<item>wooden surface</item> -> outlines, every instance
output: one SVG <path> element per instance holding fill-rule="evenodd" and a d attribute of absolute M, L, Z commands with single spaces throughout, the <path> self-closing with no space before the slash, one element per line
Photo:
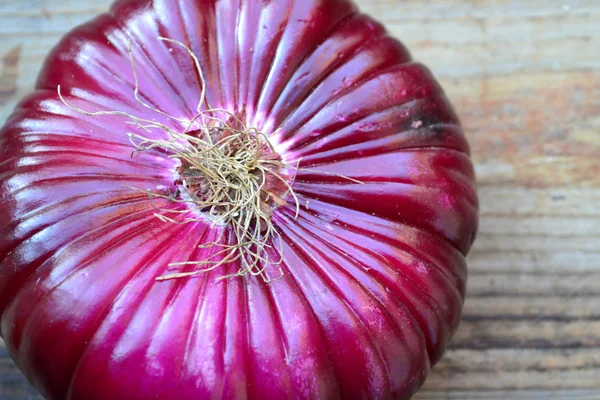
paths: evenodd
<path fill-rule="evenodd" d="M 469 287 L 463 322 L 444 359 L 435 368 L 417 399 L 600 399 L 600 0 L 561 1 L 555 0 L 358 0 L 361 7 L 386 23 L 390 30 L 407 44 L 416 58 L 428 64 L 441 81 L 462 119 L 471 143 L 480 187 L 481 211 L 481 232 L 471 255 Z M 0 78 L 0 122 L 7 116 L 17 100 L 31 88 L 45 54 L 66 30 L 108 7 L 109 0 L 0 0 L 0 57 L 4 62 Z M 0 346 L 0 400 L 37 399 L 35 392 L 24 380 Z"/>

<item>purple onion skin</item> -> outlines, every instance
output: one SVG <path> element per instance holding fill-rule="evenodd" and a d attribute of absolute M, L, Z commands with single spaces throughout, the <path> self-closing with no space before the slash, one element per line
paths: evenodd
<path fill-rule="evenodd" d="M 438 84 L 425 66 L 412 62 L 408 51 L 379 24 L 345 0 L 154 0 L 116 2 L 109 13 L 71 31 L 49 55 L 32 94 L 23 100 L 0 131 L 0 297 L 1 333 L 16 364 L 48 400 L 150 400 L 409 399 L 422 384 L 428 371 L 440 359 L 459 322 L 467 280 L 466 259 L 478 226 L 478 203 L 469 149 L 459 121 Z M 200 93 L 199 79 L 190 56 L 178 46 L 156 40 L 160 36 L 182 41 L 198 56 L 206 78 L 208 103 L 247 115 L 247 123 L 267 134 L 284 160 L 316 171 L 299 170 L 293 185 L 302 206 L 297 220 L 293 201 L 274 210 L 273 221 L 282 238 L 283 278 L 268 284 L 252 276 L 215 281 L 218 277 L 239 270 L 237 263 L 191 278 L 160 282 L 155 279 L 167 273 L 191 271 L 195 266 L 168 266 L 172 262 L 197 260 L 214 250 L 197 247 L 218 238 L 221 229 L 204 222 L 177 224 L 159 221 L 147 194 L 131 189 L 160 190 L 173 184 L 177 162 L 156 151 L 131 154 L 126 118 L 115 116 L 88 117 L 72 110 L 57 98 L 58 84 L 68 101 L 86 110 L 119 110 L 154 119 L 181 131 L 181 125 L 141 106 L 133 97 L 134 80 L 127 52 L 131 37 L 142 97 L 163 112 L 183 118 L 193 118 Z M 183 210 L 187 206 L 156 198 L 155 206 Z M 233 240 L 228 229 L 220 240 Z M 335 174 L 362 181 L 359 185 Z"/>

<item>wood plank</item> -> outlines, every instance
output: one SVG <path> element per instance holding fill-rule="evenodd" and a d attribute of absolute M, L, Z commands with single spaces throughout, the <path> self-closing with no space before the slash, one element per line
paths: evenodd
<path fill-rule="evenodd" d="M 516 217 L 539 216 L 596 218 L 600 218 L 600 188 L 596 187 L 588 188 L 576 187 L 532 188 L 528 187 L 499 185 L 495 186 L 482 187 L 478 192 L 480 203 L 481 226 L 487 223 L 487 219 L 491 216 L 512 216 Z"/>
<path fill-rule="evenodd" d="M 532 235 L 543 235 L 561 237 L 569 236 L 568 237 L 584 235 L 590 237 L 595 237 L 600 236 L 600 225 L 597 220 L 586 217 L 528 217 L 506 216 L 499 217 L 495 216 L 488 216 L 480 225 L 480 233 L 491 236 L 496 235 L 506 235 L 513 234 L 517 236 Z"/>
<path fill-rule="evenodd" d="M 413 1 L 404 2 L 398 1 L 380 2 L 359 1 L 363 8 L 379 19 L 385 21 L 391 33 L 407 42 L 416 58 L 427 62 L 439 76 L 464 77 L 499 75 L 521 72 L 556 71 L 590 69 L 598 69 L 600 61 L 589 49 L 597 45 L 599 40 L 597 18 L 600 11 L 593 1 L 572 3 L 565 8 L 565 3 L 560 1 L 499 1 L 453 2 L 435 2 L 424 7 Z M 576 56 L 562 57 L 567 54 Z"/>
<path fill-rule="evenodd" d="M 600 263 L 600 252 L 562 251 L 553 251 L 545 249 L 540 251 L 525 251 L 516 249 L 495 251 L 474 249 L 468 257 L 469 265 L 469 272 L 472 276 L 477 274 L 494 273 L 517 274 L 521 273 L 534 274 L 551 274 L 559 278 L 565 275 L 576 274 L 596 274 Z"/>
<path fill-rule="evenodd" d="M 440 388 L 463 390 L 467 389 L 485 392 L 490 389 L 536 390 L 573 388 L 575 392 L 584 388 L 592 389 L 597 388 L 597 380 L 600 376 L 600 349 L 491 349 L 477 350 L 451 349 L 436 368 L 435 378 L 427 382 L 427 386 Z M 548 381 L 539 378 L 543 375 L 547 376 Z M 591 390 L 584 393 L 592 393 Z"/>
<path fill-rule="evenodd" d="M 449 374 L 468 371 L 485 372 L 494 373 L 498 371 L 514 372 L 525 369 L 538 371 L 557 370 L 591 369 L 600 367 L 600 348 L 594 349 L 551 349 L 547 350 L 537 349 L 486 349 L 482 350 L 462 349 L 450 349 L 447 356 L 438 364 L 439 368 Z M 453 368 L 460 364 L 463 368 Z"/>
<path fill-rule="evenodd" d="M 596 70 L 554 73 L 544 72 L 503 76 L 482 77 L 475 79 L 453 79 L 443 80 L 444 87 L 452 99 L 470 138 L 480 187 L 508 185 L 531 187 L 555 187 L 559 186 L 598 187 L 600 177 L 600 135 L 596 135 L 600 128 L 600 67 Z"/>
<path fill-rule="evenodd" d="M 427 387 L 449 390 L 461 390 L 468 389 L 473 390 L 506 389 L 518 390 L 525 389 L 564 389 L 568 388 L 576 390 L 583 389 L 597 389 L 600 374 L 598 368 L 593 369 L 575 370 L 541 371 L 524 371 L 487 373 L 472 371 L 464 373 L 455 373 L 450 380 L 439 371 L 428 378 Z M 571 399 L 567 395 L 566 399 Z"/>
<path fill-rule="evenodd" d="M 535 318 L 529 320 L 514 321 L 510 320 L 463 320 L 452 342 L 452 349 L 485 349 L 496 348 L 511 349 L 534 348 L 539 349 L 562 348 L 591 348 L 600 347 L 600 320 L 586 320 L 580 319 L 568 322 L 547 320 Z"/>
<path fill-rule="evenodd" d="M 532 297 L 514 296 L 507 294 L 503 296 L 485 297 L 468 296 L 465 304 L 463 317 L 463 321 L 480 321 L 484 320 L 499 321 L 525 321 L 533 323 L 533 321 L 545 321 L 568 322 L 581 320 L 590 321 L 600 321 L 600 296 L 581 296 L 557 297 L 552 295 Z"/>
<path fill-rule="evenodd" d="M 525 2 L 518 0 L 487 0 L 465 1 L 430 0 L 425 5 L 423 2 L 407 0 L 357 0 L 356 2 L 366 11 L 374 13 L 380 18 L 386 20 L 394 18 L 400 21 L 425 20 L 444 20 L 454 18 L 464 18 L 464 16 L 487 19 L 495 17 L 504 17 L 512 19 L 530 18 L 534 17 L 545 18 L 573 13 L 583 13 L 597 11 L 597 0 L 583 0 L 567 2 L 555 0 L 529 0 Z"/>
<path fill-rule="evenodd" d="M 428 390 L 422 391 L 415 396 L 413 400 L 598 400 L 598 392 L 595 390 L 508 390 L 483 390 L 470 391 L 460 390 L 446 391 Z"/>
<path fill-rule="evenodd" d="M 468 284 L 468 295 L 472 297 L 480 296 L 485 297 L 510 296 L 545 297 L 553 296 L 558 297 L 589 296 L 600 296 L 600 274 L 584 274 L 578 275 L 566 274 L 557 276 L 553 275 L 525 274 L 499 273 L 492 273 L 488 274 L 475 274 L 470 276 Z"/>

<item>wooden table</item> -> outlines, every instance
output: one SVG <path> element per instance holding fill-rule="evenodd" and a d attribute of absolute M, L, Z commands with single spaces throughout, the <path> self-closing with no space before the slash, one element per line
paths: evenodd
<path fill-rule="evenodd" d="M 462 118 L 471 143 L 480 186 L 481 231 L 470 258 L 470 278 L 463 322 L 444 359 L 435 368 L 417 399 L 600 399 L 600 0 L 532 0 L 358 0 L 359 5 L 379 19 L 410 47 L 415 57 L 429 65 L 442 82 Z M 17 100 L 31 88 L 44 56 L 66 30 L 105 10 L 110 0 L 0 0 L 0 58 L 5 62 L 0 79 L 0 122 L 8 115 Z M 17 370 L 3 346 L 0 350 L 0 400 L 39 399 Z"/>

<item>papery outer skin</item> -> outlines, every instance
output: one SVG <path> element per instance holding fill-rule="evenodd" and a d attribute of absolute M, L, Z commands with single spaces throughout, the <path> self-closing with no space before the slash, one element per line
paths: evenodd
<path fill-rule="evenodd" d="M 419 388 L 431 366 L 439 360 L 459 321 L 466 285 L 466 257 L 477 230 L 477 199 L 468 146 L 457 118 L 437 83 L 425 67 L 411 61 L 406 49 L 347 0 L 182 0 L 130 1 L 117 2 L 108 13 L 74 30 L 52 51 L 40 75 L 34 93 L 22 101 L 0 132 L 0 297 L 1 333 L 15 362 L 46 398 L 54 400 L 355 399 L 407 399 Z M 248 114 L 247 123 L 268 134 L 285 161 L 318 171 L 299 171 L 294 184 L 303 208 L 295 220 L 293 203 L 274 211 L 273 222 L 282 236 L 284 277 L 270 284 L 252 276 L 215 282 L 215 278 L 238 270 L 237 264 L 190 279 L 156 282 L 155 277 L 183 270 L 168 263 L 199 259 L 206 250 L 197 246 L 219 238 L 219 230 L 204 222 L 180 225 L 158 221 L 147 195 L 129 188 L 157 191 L 172 186 L 177 163 L 156 152 L 132 154 L 126 133 L 133 129 L 122 116 L 85 117 L 63 105 L 56 94 L 59 83 L 67 100 L 89 111 L 112 109 L 156 119 L 179 131 L 183 127 L 135 102 L 133 76 L 127 55 L 128 37 L 132 39 L 142 98 L 170 115 L 192 118 L 200 95 L 200 84 L 190 56 L 178 46 L 156 40 L 160 35 L 186 43 L 199 58 L 207 81 L 207 98 L 210 105 Z M 156 199 L 158 207 L 185 207 Z M 362 181 L 362 185 L 339 178 L 331 172 Z"/>

